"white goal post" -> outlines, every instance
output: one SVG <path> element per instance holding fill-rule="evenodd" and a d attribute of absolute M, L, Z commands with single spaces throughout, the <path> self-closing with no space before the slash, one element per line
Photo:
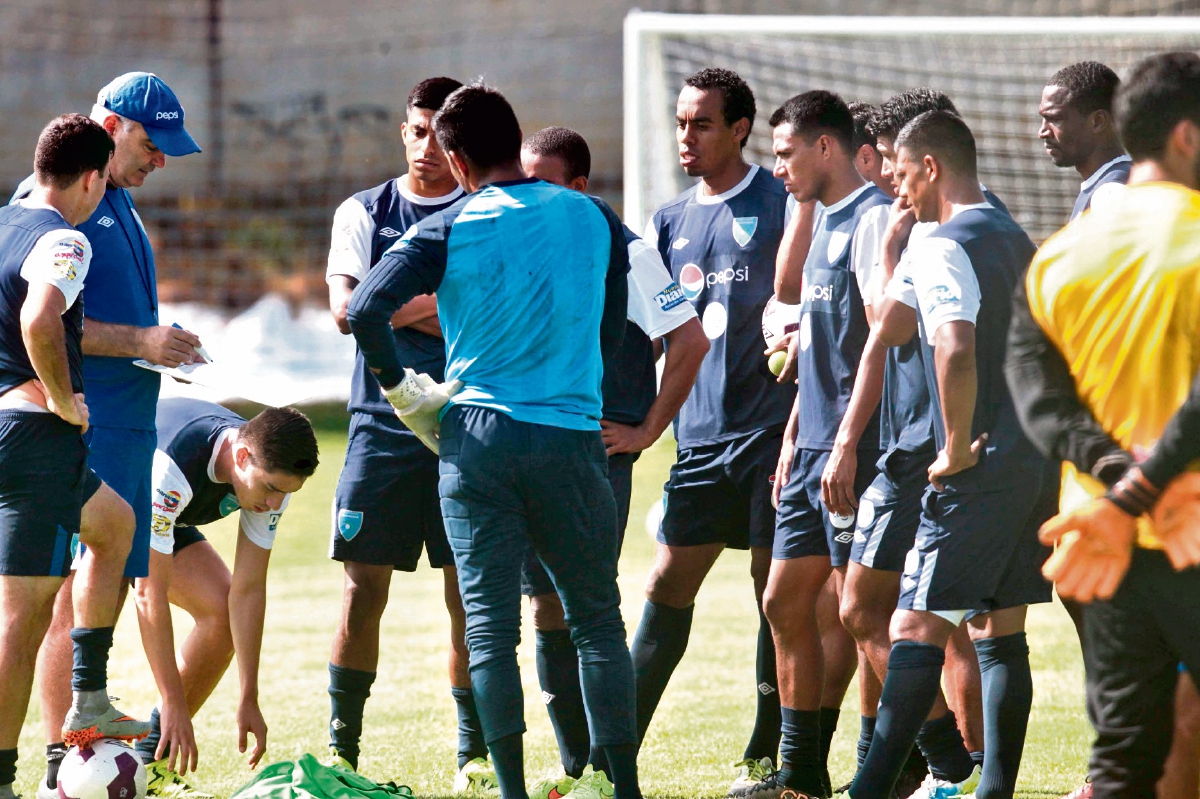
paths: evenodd
<path fill-rule="evenodd" d="M 1100 60 L 1121 74 L 1139 59 L 1159 51 L 1200 49 L 1200 17 L 891 17 L 724 15 L 645 13 L 634 10 L 624 23 L 624 218 L 633 229 L 640 231 L 654 209 L 690 184 L 678 165 L 674 135 L 674 102 L 685 75 L 710 65 L 733 69 L 744 77 L 756 94 L 757 118 L 747 150 L 748 159 L 768 167 L 772 165 L 767 117 L 790 96 L 816 87 L 836 91 L 845 99 L 878 103 L 908 87 L 928 86 L 948 93 L 975 133 L 979 147 L 981 179 L 1008 205 L 1012 214 L 1038 242 L 1065 223 L 1080 182 L 1075 170 L 1055 168 L 1039 143 L 1037 108 L 1043 86 L 1058 68 L 1080 60 Z"/>

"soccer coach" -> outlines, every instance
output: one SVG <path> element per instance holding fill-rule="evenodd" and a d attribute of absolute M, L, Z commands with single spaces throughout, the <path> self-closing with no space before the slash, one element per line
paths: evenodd
<path fill-rule="evenodd" d="M 156 446 L 156 409 L 161 378 L 159 374 L 132 365 L 135 358 L 170 367 L 189 362 L 200 339 L 185 330 L 159 325 L 154 256 L 149 239 L 127 190 L 141 186 L 150 173 L 165 166 L 167 159 L 201 151 L 184 126 L 184 109 L 164 80 L 148 72 L 132 72 L 119 76 L 101 89 L 90 115 L 114 139 L 115 149 L 110 164 L 107 188 L 97 210 L 78 228 L 92 244 L 92 261 L 84 293 L 83 371 L 91 424 L 87 436 L 89 466 L 135 510 L 136 529 L 124 576 L 130 579 L 148 576 L 151 508 L 151 466 Z M 45 640 L 39 664 L 43 722 L 50 746 L 62 742 L 60 730 L 70 704 L 71 646 L 71 590 L 69 582 L 56 601 L 54 620 Z M 48 748 L 47 790 L 55 788 L 59 755 Z M 23 197 L 33 185 L 32 176 L 16 191 L 13 200 Z"/>
<path fill-rule="evenodd" d="M 574 191 L 524 176 L 520 168 L 521 128 L 509 103 L 494 89 L 474 84 L 451 93 L 432 122 L 456 179 L 469 193 L 444 211 L 422 220 L 382 257 L 351 298 L 347 318 L 361 351 L 402 420 L 440 454 L 439 494 L 464 604 L 472 686 L 503 799 L 526 798 L 522 758 L 523 700 L 515 650 L 519 639 L 522 560 L 529 544 L 553 579 L 580 661 L 581 682 L 593 743 L 606 753 L 617 799 L 638 799 L 634 686 L 616 582 L 618 547 L 615 502 L 606 478 L 607 460 L 600 430 L 603 357 L 619 347 L 626 319 L 628 258 L 622 225 L 607 204 Z M 446 385 L 401 369 L 389 321 L 396 309 L 416 296 L 436 292 L 447 351 Z"/>

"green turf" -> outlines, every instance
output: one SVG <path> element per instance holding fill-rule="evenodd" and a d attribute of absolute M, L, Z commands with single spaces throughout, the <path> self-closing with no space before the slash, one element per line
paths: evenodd
<path fill-rule="evenodd" d="M 639 760 L 646 795 L 656 797 L 723 796 L 752 725 L 756 616 L 745 552 L 723 555 L 698 597 L 690 647 L 665 695 Z M 291 500 L 273 556 L 262 670 L 260 703 L 270 727 L 268 761 L 295 757 L 304 752 L 323 753 L 327 742 L 328 707 L 326 662 L 341 601 L 341 568 L 327 559 L 331 498 L 345 448 L 345 431 L 322 431 L 322 466 L 306 488 Z M 367 706 L 361 770 L 372 778 L 409 783 L 419 796 L 446 796 L 454 774 L 455 716 L 446 673 L 448 632 L 440 574 L 424 567 L 415 574 L 396 574 L 383 627 L 379 675 Z M 1034 608 L 1029 622 L 1035 687 L 1034 706 L 1018 792 L 1025 796 L 1059 796 L 1078 786 L 1090 737 L 1083 709 L 1081 663 L 1070 622 L 1061 606 Z M 196 785 L 226 796 L 251 777 L 236 747 L 237 680 L 233 668 L 195 721 L 201 757 Z M 650 504 L 660 500 L 662 483 L 675 453 L 666 439 L 645 454 L 637 464 L 629 531 L 621 562 L 625 620 L 631 636 L 641 612 L 643 582 L 654 550 L 642 524 Z M 148 713 L 157 696 L 141 650 L 132 605 L 128 604 L 119 626 L 110 666 L 110 692 L 123 698 L 119 706 L 131 713 Z M 520 652 L 525 694 L 527 772 L 531 778 L 555 766 L 557 754 L 536 681 L 528 619 Z M 850 688 L 830 762 L 835 786 L 851 777 L 858 730 L 857 690 Z M 31 798 L 43 766 L 44 743 L 35 699 L 23 730 L 18 788 Z M 204 529 L 222 554 L 230 555 L 235 526 L 230 519 Z M 177 641 L 190 627 L 186 616 L 176 614 Z"/>

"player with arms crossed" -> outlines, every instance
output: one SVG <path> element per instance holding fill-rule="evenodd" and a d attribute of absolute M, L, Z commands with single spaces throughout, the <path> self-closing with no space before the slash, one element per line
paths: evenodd
<path fill-rule="evenodd" d="M 415 571 L 423 548 L 432 567 L 443 570 L 445 600 L 451 623 L 450 680 L 459 720 L 457 791 L 494 785 L 471 688 L 464 637 L 464 617 L 453 560 L 438 504 L 436 458 L 396 417 L 359 353 L 356 358 L 349 409 L 352 415 L 346 459 L 335 494 L 332 557 L 345 563 L 344 602 L 329 667 L 331 759 L 357 769 L 364 709 L 378 666 L 380 625 L 394 571 Z M 408 173 L 344 201 L 335 215 L 327 275 L 331 309 L 341 332 L 349 334 L 346 310 L 351 294 L 389 247 L 417 222 L 448 207 L 463 195 L 433 134 L 431 120 L 448 95 L 463 84 L 451 78 L 435 77 L 419 82 L 409 93 L 402 130 Z M 440 381 L 446 364 L 435 296 L 422 294 L 398 310 L 391 324 L 403 364 Z"/>
<path fill-rule="evenodd" d="M 101 125 L 74 113 L 51 121 L 40 134 L 35 155 L 35 183 L 28 196 L 0 210 L 0 573 L 3 618 L 0 627 L 0 798 L 13 799 L 19 735 L 32 689 L 35 657 L 53 616 L 55 598 L 70 568 L 72 535 L 88 545 L 73 584 L 73 700 L 61 735 L 70 743 L 85 746 L 100 738 L 136 739 L 146 735 L 150 726 L 125 716 L 111 706 L 107 692 L 107 665 L 123 571 L 133 534 L 133 510 L 88 468 L 84 436 L 90 416 L 83 397 L 82 349 L 83 311 L 80 295 L 91 263 L 90 242 L 75 226 L 88 219 L 103 198 L 113 142 Z"/>
<path fill-rule="evenodd" d="M 975 141 L 966 123 L 949 111 L 931 111 L 906 124 L 896 141 L 895 175 L 917 221 L 939 223 L 926 237 L 910 244 L 887 289 L 891 302 L 880 306 L 879 339 L 888 347 L 906 343 L 919 331 L 939 453 L 927 472 L 933 487 L 926 495 L 915 545 L 906 558 L 899 601 L 891 623 L 892 643 L 875 732 L 867 755 L 848 792 L 855 799 L 886 799 L 934 705 L 949 637 L 966 618 L 981 662 L 984 694 L 985 760 L 975 794 L 983 799 L 1007 799 L 1013 793 L 1033 696 L 1024 625 L 1027 604 L 1050 601 L 1050 589 L 1039 573 L 1046 552 L 1036 539 L 1036 527 L 1052 513 L 1057 489 L 1056 471 L 1023 436 L 1002 373 L 1013 290 L 1036 248 L 1012 218 L 986 201 L 977 179 Z M 925 795 L 960 796 L 975 765 L 961 754 L 943 780 L 931 773 Z M 908 280 L 918 307 L 909 308 Z"/>
<path fill-rule="evenodd" d="M 1079 218 L 1045 243 L 1026 277 L 1027 305 L 1035 323 L 1069 367 L 1075 395 L 1117 445 L 1090 434 L 1067 403 L 1053 402 L 1029 411 L 1030 433 L 1039 443 L 1110 451 L 1106 465 L 1143 450 L 1148 456 L 1105 491 L 1104 475 L 1068 464 L 1062 502 L 1068 513 L 1045 526 L 1043 537 L 1062 544 L 1046 569 L 1061 594 L 1082 602 L 1089 714 L 1097 732 L 1090 765 L 1093 793 L 1097 797 L 1153 796 L 1170 743 L 1178 664 L 1182 661 L 1193 674 L 1200 665 L 1195 628 L 1200 622 L 1200 585 L 1194 565 L 1200 560 L 1197 479 L 1191 472 L 1174 480 L 1197 459 L 1198 365 L 1193 354 L 1197 328 L 1194 312 L 1199 260 L 1194 232 L 1200 200 L 1200 60 L 1194 53 L 1170 53 L 1138 63 L 1118 92 L 1114 110 L 1121 138 L 1133 158 L 1128 188 Z M 1013 356 L 1009 379 L 1026 383 L 1039 344 Z M 1101 283 L 1112 301 L 1096 302 Z"/>
<path fill-rule="evenodd" d="M 709 345 L 694 310 L 664 266 L 658 251 L 624 228 L 629 256 L 629 320 L 621 346 L 605 367 L 602 388 L 604 406 L 601 424 L 608 457 L 608 477 L 617 505 L 617 532 L 622 542 L 628 520 L 633 466 L 642 451 L 659 439 L 688 396 Z M 534 799 L 542 799 L 553 789 L 565 795 L 591 759 L 595 772 L 606 770 L 599 750 L 591 752 L 579 678 L 578 654 L 568 632 L 560 600 L 544 568 L 530 550 L 523 567 L 522 592 L 530 598 L 536 632 L 536 662 L 543 695 L 559 745 L 565 778 L 544 781 L 532 791 Z M 533 134 L 522 144 L 522 168 L 528 176 L 586 193 L 591 163 L 590 151 L 584 138 L 573 130 L 554 126 Z M 661 386 L 656 386 L 655 352 L 666 350 Z"/>
<path fill-rule="evenodd" d="M 627 246 L 619 219 L 601 200 L 524 176 L 520 167 L 521 131 L 512 108 L 499 92 L 478 84 L 452 93 L 434 119 L 434 129 L 458 182 L 471 193 L 438 215 L 422 221 L 386 253 L 352 296 L 347 318 L 366 361 L 401 419 L 440 453 L 439 494 L 466 612 L 471 679 L 502 799 L 525 799 L 522 694 L 516 651 L 520 622 L 520 566 L 530 545 L 551 576 L 579 656 L 580 679 L 593 745 L 603 748 L 617 799 L 639 799 L 634 687 L 616 581 L 618 546 L 615 506 L 600 429 L 602 364 L 621 342 L 627 311 Z M 390 327 L 392 314 L 416 295 L 436 292 L 447 349 L 446 384 L 403 368 Z"/>
<path fill-rule="evenodd" d="M 1075 168 L 1083 181 L 1071 213 L 1072 220 L 1096 202 L 1103 202 L 1127 181 L 1132 161 L 1122 147 L 1112 113 L 1112 102 L 1119 83 L 1119 77 L 1106 65 L 1091 60 L 1068 65 L 1055 73 L 1043 90 L 1038 110 L 1042 122 L 1037 133 L 1055 166 Z"/>
<path fill-rule="evenodd" d="M 267 747 L 267 727 L 258 704 L 258 674 L 266 601 L 266 575 L 277 526 L 291 493 L 298 491 L 317 468 L 317 441 L 307 417 L 290 408 L 268 408 L 249 421 L 217 404 L 193 399 L 173 398 L 159 402 L 153 482 L 153 518 L 149 577 L 137 580 L 136 598 L 143 643 L 162 701 L 189 722 L 181 733 L 164 732 L 157 707 L 151 714 L 152 733 L 135 747 L 148 769 L 148 793 L 176 797 L 208 797 L 189 788 L 180 775 L 196 768 L 198 755 L 190 723 L 214 689 L 237 653 L 242 696 L 236 713 L 240 752 L 246 752 L 248 732 L 256 739 L 248 764 L 255 768 Z M 197 528 L 219 520 L 240 509 L 233 573 Z M 176 657 L 170 604 L 181 608 L 196 621 Z"/>
<path fill-rule="evenodd" d="M 780 719 L 774 644 L 768 623 L 761 613 L 761 598 L 769 568 L 775 516 L 770 497 L 771 480 L 794 393 L 793 387 L 776 384 L 767 368 L 760 335 L 762 312 L 773 291 L 774 261 L 783 232 L 787 195 L 781 181 L 756 165 L 747 164 L 743 153 L 756 113 L 753 91 L 735 72 L 706 68 L 686 78 L 677 100 L 676 133 L 681 167 L 699 183 L 656 211 L 643 238 L 657 250 L 697 312 L 711 345 L 692 390 L 674 423 L 679 455 L 664 489 L 665 508 L 654 565 L 647 581 L 647 601 L 631 646 L 637 683 L 638 731 L 643 738 L 671 675 L 686 651 L 697 591 L 725 547 L 751 550 L 751 575 L 760 610 L 756 675 L 757 718 L 734 784 L 754 783 L 768 773 L 778 753 Z"/>

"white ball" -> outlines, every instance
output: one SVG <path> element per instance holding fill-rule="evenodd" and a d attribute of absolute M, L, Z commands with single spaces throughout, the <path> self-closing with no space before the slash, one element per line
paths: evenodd
<path fill-rule="evenodd" d="M 140 759 L 129 745 L 121 741 L 112 739 L 102 739 L 83 749 L 72 747 L 61 762 L 58 775 L 58 792 L 60 799 L 145 799 L 147 787 L 147 773 Z"/>
<path fill-rule="evenodd" d="M 762 315 L 762 328 L 764 340 L 768 348 L 772 347 L 787 333 L 797 331 L 799 324 L 800 306 L 780 303 L 774 295 L 768 299 Z"/>
<path fill-rule="evenodd" d="M 659 531 L 665 512 L 665 496 L 663 500 L 652 503 L 648 511 L 644 522 L 645 530 L 648 536 L 653 539 L 657 539 Z"/>

